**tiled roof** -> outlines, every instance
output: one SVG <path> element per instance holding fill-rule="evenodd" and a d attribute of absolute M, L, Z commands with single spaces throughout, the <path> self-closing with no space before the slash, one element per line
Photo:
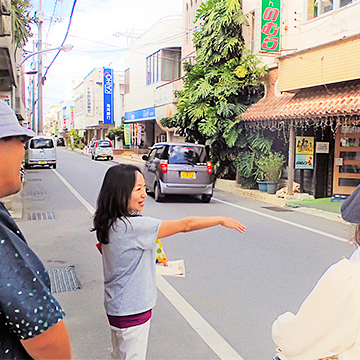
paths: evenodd
<path fill-rule="evenodd" d="M 360 115 L 360 80 L 355 80 L 341 83 L 324 85 L 310 88 L 302 89 L 296 94 L 289 94 L 277 97 L 274 96 L 262 99 L 248 108 L 241 116 L 244 121 L 288 120 L 293 119 L 314 119 L 331 116 L 331 117 Z"/>

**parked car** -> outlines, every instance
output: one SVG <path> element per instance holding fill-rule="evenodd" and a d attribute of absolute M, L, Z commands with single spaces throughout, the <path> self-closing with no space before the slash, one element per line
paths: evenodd
<path fill-rule="evenodd" d="M 47 165 L 52 166 L 55 170 L 57 162 L 57 157 L 55 143 L 54 139 L 50 136 L 35 136 L 28 141 L 25 146 L 25 168 L 28 169 L 36 165 L 43 166 Z"/>
<path fill-rule="evenodd" d="M 91 158 L 95 160 L 99 158 L 107 159 L 108 160 L 112 160 L 113 158 L 113 147 L 111 141 L 107 140 L 96 140 L 90 147 Z"/>
<path fill-rule="evenodd" d="M 66 145 L 65 139 L 62 137 L 58 137 L 56 141 L 57 146 L 60 146 L 65 147 Z"/>
<path fill-rule="evenodd" d="M 151 149 L 148 155 L 143 155 L 142 159 L 146 162 L 143 169 L 147 190 L 154 193 L 155 201 L 159 202 L 166 195 L 170 194 L 193 195 L 200 195 L 203 202 L 210 202 L 213 192 L 213 187 L 211 179 L 212 165 L 207 156 L 205 146 L 191 143 L 157 143 Z"/>

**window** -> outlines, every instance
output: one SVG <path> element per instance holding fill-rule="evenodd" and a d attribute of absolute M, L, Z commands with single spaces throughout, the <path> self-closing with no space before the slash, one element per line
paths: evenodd
<path fill-rule="evenodd" d="M 148 85 L 162 81 L 171 81 L 176 79 L 180 77 L 181 65 L 181 48 L 166 48 L 159 51 L 146 58 L 147 84 Z"/>
<path fill-rule="evenodd" d="M 112 145 L 110 141 L 106 140 L 99 140 L 98 142 L 97 140 L 96 147 L 100 147 L 104 148 L 108 147 L 112 147 Z"/>
<path fill-rule="evenodd" d="M 49 149 L 54 148 L 54 144 L 52 139 L 40 138 L 32 138 L 30 142 L 30 148 L 33 149 Z"/>
<path fill-rule="evenodd" d="M 167 81 L 171 81 L 176 79 L 180 77 L 180 73 L 181 67 L 180 65 L 181 61 L 181 50 L 179 49 L 174 48 L 172 49 L 166 49 L 162 50 L 162 59 L 163 69 L 162 80 Z"/>
<path fill-rule="evenodd" d="M 205 147 L 193 146 L 175 145 L 171 145 L 168 150 L 169 158 L 169 164 L 190 164 L 195 165 L 201 163 L 206 163 L 207 159 L 207 155 L 206 152 Z"/>
<path fill-rule="evenodd" d="M 125 70 L 125 77 L 124 81 L 125 81 L 124 93 L 126 94 L 130 92 L 130 70 L 129 68 Z"/>
<path fill-rule="evenodd" d="M 354 0 L 308 0 L 307 20 L 310 20 L 317 17 L 327 13 L 330 11 L 338 9 L 347 5 L 354 2 Z"/>

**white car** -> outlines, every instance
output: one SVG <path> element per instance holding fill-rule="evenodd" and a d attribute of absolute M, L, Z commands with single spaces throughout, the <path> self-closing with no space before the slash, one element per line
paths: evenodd
<path fill-rule="evenodd" d="M 107 140 L 96 140 L 90 148 L 91 158 L 95 160 L 101 158 L 109 160 L 109 159 L 112 160 L 113 158 L 113 147 L 111 141 Z"/>

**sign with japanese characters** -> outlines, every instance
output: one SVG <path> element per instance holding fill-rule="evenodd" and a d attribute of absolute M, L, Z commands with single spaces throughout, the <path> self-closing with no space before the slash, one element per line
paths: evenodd
<path fill-rule="evenodd" d="M 113 69 L 108 69 L 104 68 L 103 73 L 103 82 L 104 104 L 104 124 L 114 124 L 114 82 Z"/>
<path fill-rule="evenodd" d="M 70 119 L 71 129 L 74 129 L 75 125 L 74 118 L 74 106 L 70 106 Z"/>
<path fill-rule="evenodd" d="M 86 115 L 89 116 L 94 116 L 94 94 L 93 87 L 88 86 L 86 89 Z"/>
<path fill-rule="evenodd" d="M 130 124 L 125 124 L 124 127 L 124 142 L 126 146 L 127 144 L 127 146 L 131 144 L 130 128 Z"/>
<path fill-rule="evenodd" d="M 281 0 L 262 0 L 261 23 L 261 38 L 260 51 L 271 51 L 275 52 L 279 51 L 280 47 L 280 6 Z"/>

